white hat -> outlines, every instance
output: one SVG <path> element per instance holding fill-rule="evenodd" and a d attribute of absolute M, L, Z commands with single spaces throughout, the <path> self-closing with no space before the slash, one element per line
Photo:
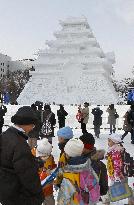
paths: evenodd
<path fill-rule="evenodd" d="M 83 142 L 79 139 L 78 139 L 72 138 L 74 139 L 70 139 L 65 146 L 64 150 L 66 154 L 70 157 L 82 156 L 81 155 L 83 151 L 84 147 L 84 146 Z"/>
<path fill-rule="evenodd" d="M 115 133 L 111 134 L 108 138 L 110 139 L 115 143 L 121 143 L 122 142 L 121 137 L 122 139 L 122 135 L 120 134 Z"/>
<path fill-rule="evenodd" d="M 43 156 L 49 156 L 51 154 L 52 150 L 52 146 L 48 141 L 48 139 L 44 138 L 44 139 L 37 141 L 37 142 L 36 157 Z"/>

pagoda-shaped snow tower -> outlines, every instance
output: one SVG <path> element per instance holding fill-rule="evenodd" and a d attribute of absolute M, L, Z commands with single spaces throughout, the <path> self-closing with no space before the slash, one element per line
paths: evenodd
<path fill-rule="evenodd" d="M 46 43 L 48 48 L 43 50 L 39 50 L 37 59 L 35 62 L 35 71 L 30 72 L 32 76 L 17 100 L 19 104 L 31 104 L 37 100 L 42 101 L 46 103 L 53 103 L 51 102 L 66 104 L 79 104 L 87 101 L 93 104 L 108 104 L 117 102 L 117 96 L 114 89 L 111 76 L 112 76 L 114 72 L 112 64 L 115 63 L 113 55 L 108 54 L 104 54 L 92 32 L 92 31 L 85 17 L 78 18 L 74 18 L 70 17 L 64 21 L 60 21 L 60 25 L 62 26 L 62 30 L 54 33 L 56 40 L 48 41 Z"/>

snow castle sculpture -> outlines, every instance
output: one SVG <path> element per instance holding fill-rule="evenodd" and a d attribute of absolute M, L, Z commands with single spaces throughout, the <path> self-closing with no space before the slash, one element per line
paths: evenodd
<path fill-rule="evenodd" d="M 59 21 L 62 27 L 61 31 L 54 33 L 56 40 L 46 41 L 47 46 L 48 48 L 43 50 L 39 50 L 37 59 L 35 62 L 35 71 L 30 72 L 32 76 L 17 100 L 19 104 L 31 104 L 37 100 L 43 101 L 45 103 L 53 103 L 51 102 L 66 104 L 80 104 L 86 101 L 90 102 L 92 104 L 108 104 L 117 102 L 117 96 L 115 92 L 114 88 L 112 84 L 112 76 L 114 72 L 112 65 L 115 63 L 114 55 L 110 53 L 106 54 L 105 55 L 95 38 L 89 25 L 85 17 L 78 18 L 74 18 L 70 17 L 63 21 Z"/>

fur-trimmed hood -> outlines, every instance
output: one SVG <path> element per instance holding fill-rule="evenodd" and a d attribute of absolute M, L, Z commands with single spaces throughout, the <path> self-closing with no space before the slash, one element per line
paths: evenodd
<path fill-rule="evenodd" d="M 114 144 L 113 146 L 108 148 L 108 153 L 109 153 L 114 150 L 115 151 L 123 152 L 125 148 L 119 144 Z"/>

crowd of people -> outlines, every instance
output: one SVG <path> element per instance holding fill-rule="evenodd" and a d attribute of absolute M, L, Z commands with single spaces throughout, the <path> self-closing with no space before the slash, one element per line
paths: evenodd
<path fill-rule="evenodd" d="M 133 144 L 133 127 L 134 107 L 132 104 L 130 109 L 126 113 L 124 117 L 125 134 L 121 135 L 116 132 L 116 120 L 119 116 L 113 104 L 109 106 L 107 110 L 108 114 L 108 124 L 110 124 L 110 132 L 107 136 L 108 151 L 102 150 L 98 150 L 95 145 L 95 139 L 93 135 L 87 131 L 86 125 L 87 125 L 89 117 L 89 104 L 85 101 L 83 109 L 80 105 L 76 115 L 77 121 L 81 124 L 82 134 L 80 137 L 75 136 L 72 128 L 65 125 L 65 119 L 68 114 L 65 110 L 63 105 L 60 105 L 60 108 L 57 112 L 59 127 L 57 133 L 59 150 L 61 151 L 57 164 L 55 163 L 52 148 L 52 139 L 54 136 L 54 128 L 56 123 L 56 119 L 55 115 L 52 111 L 50 105 L 43 105 L 43 103 L 37 102 L 29 106 L 24 106 L 18 109 L 15 115 L 10 118 L 13 125 L 0 135 L 0 203 L 3 205 L 55 205 L 54 190 L 58 190 L 57 205 L 96 205 L 100 200 L 104 205 L 109 205 L 111 201 L 128 198 L 128 204 L 134 204 L 134 198 L 132 194 L 132 190 L 128 185 L 128 177 L 134 177 L 134 164 L 133 159 L 123 146 L 123 139 L 130 131 Z M 98 139 L 100 132 L 100 127 L 102 124 L 102 117 L 103 111 L 98 106 L 92 110 L 94 118 L 93 122 L 95 135 Z M 103 158 L 107 161 L 107 165 L 103 162 Z M 117 190 L 125 190 L 124 193 Z"/>

